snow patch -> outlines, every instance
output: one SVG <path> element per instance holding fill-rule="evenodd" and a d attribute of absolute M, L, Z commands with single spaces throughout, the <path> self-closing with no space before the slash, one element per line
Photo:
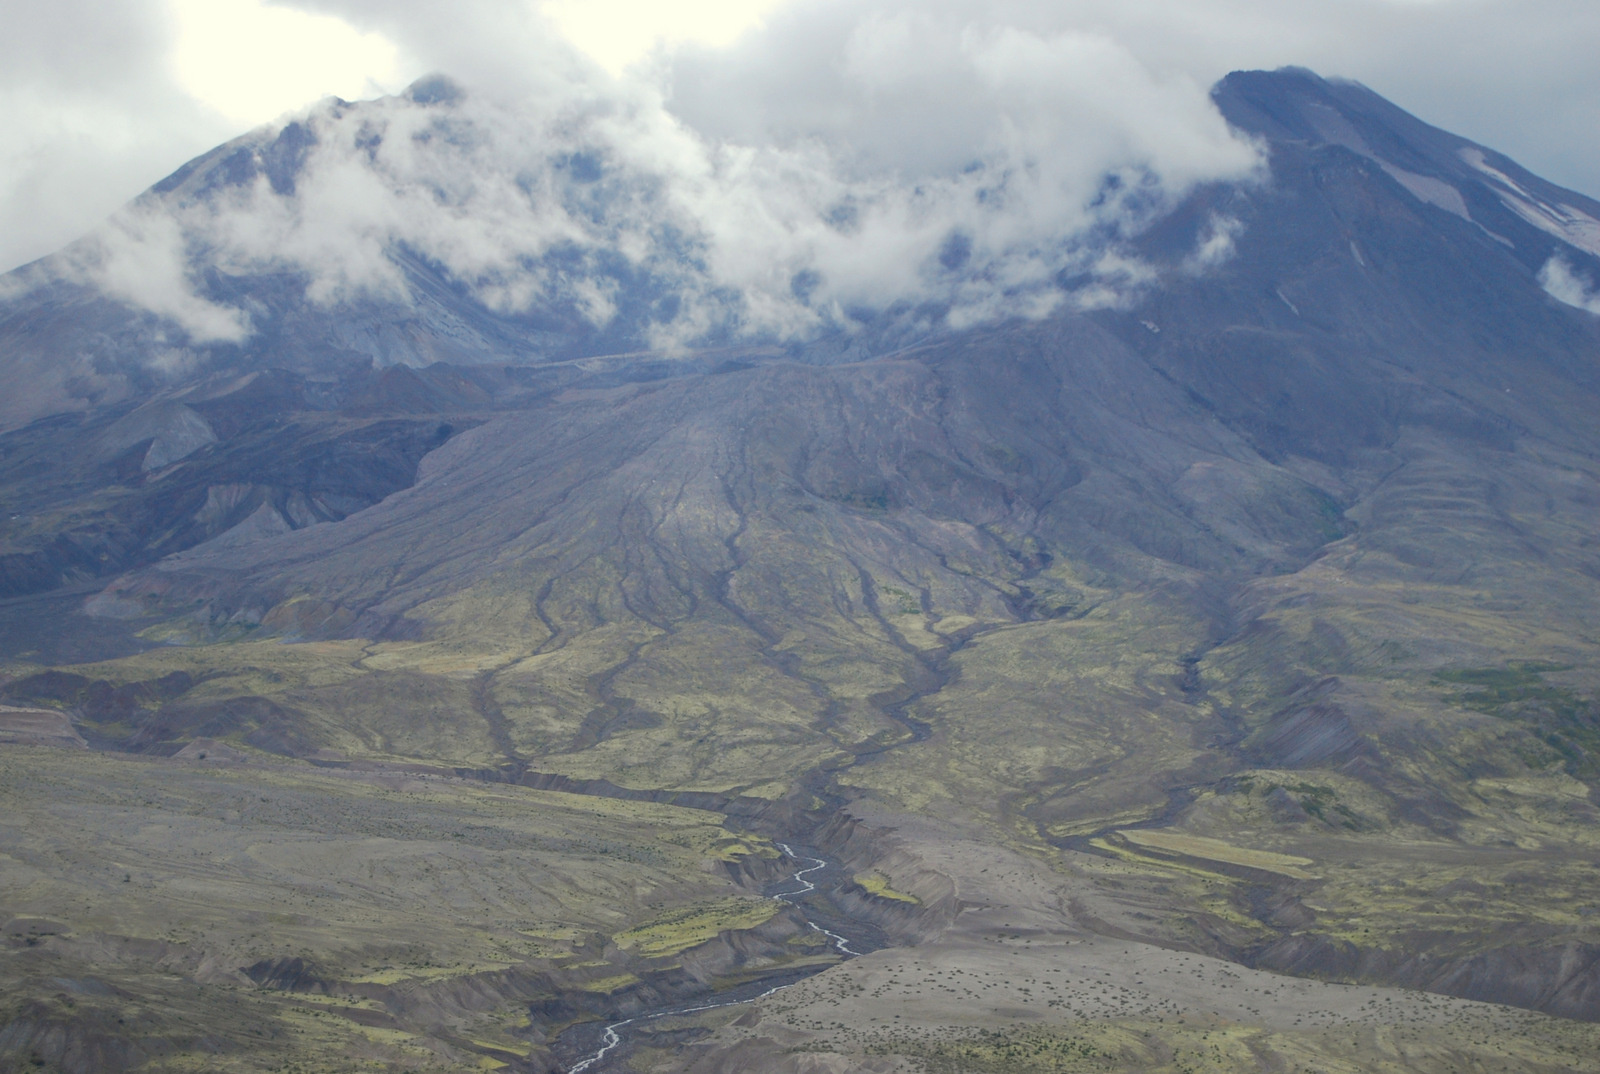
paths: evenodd
<path fill-rule="evenodd" d="M 1460 151 L 1464 160 L 1495 183 L 1497 196 L 1506 207 L 1533 226 L 1587 253 L 1600 257 L 1600 221 L 1578 209 L 1565 203 L 1553 205 L 1530 192 L 1513 179 L 1489 164 L 1481 150 L 1469 147 Z"/>
<path fill-rule="evenodd" d="M 1376 163 L 1392 178 L 1419 200 L 1445 210 L 1471 223 L 1470 213 L 1460 191 L 1448 182 L 1404 169 L 1384 159 L 1371 148 L 1356 128 L 1343 116 L 1327 105 L 1312 102 L 1306 109 L 1305 116 L 1320 135 L 1330 142 L 1344 147 Z"/>
<path fill-rule="evenodd" d="M 1458 188 L 1442 180 L 1411 172 L 1382 160 L 1377 161 L 1387 174 L 1398 182 L 1414 196 L 1424 202 L 1445 210 L 1462 219 L 1471 221 L 1470 213 Z"/>

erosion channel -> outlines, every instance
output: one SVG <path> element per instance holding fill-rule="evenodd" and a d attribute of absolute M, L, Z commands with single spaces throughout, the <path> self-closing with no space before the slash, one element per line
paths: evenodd
<path fill-rule="evenodd" d="M 636 1033 L 659 1019 L 722 1008 L 763 998 L 827 969 L 829 965 L 814 965 L 775 973 L 699 999 L 646 1008 L 604 1024 L 589 1022 L 573 1026 L 555 1041 L 555 1051 L 568 1062 L 568 1074 L 601 1074 L 626 1058 Z M 843 917 L 834 909 L 826 896 L 851 878 L 836 862 L 814 855 L 811 850 L 780 842 L 776 844 L 798 868 L 786 879 L 770 886 L 766 896 L 796 907 L 812 929 L 825 935 L 842 960 L 852 958 L 886 946 L 881 932 L 872 925 Z"/>

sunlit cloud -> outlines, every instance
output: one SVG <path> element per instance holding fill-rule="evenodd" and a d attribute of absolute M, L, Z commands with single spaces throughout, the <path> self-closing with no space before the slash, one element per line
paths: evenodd
<path fill-rule="evenodd" d="M 1131 160 L 1213 129 L 1192 108 L 1140 107 L 1172 100 L 1203 101 L 1204 88 L 1230 70 L 1302 64 L 1330 76 L 1357 78 L 1419 116 L 1504 152 L 1559 184 L 1600 193 L 1600 150 L 1590 135 L 1600 120 L 1600 67 L 1592 62 L 1600 32 L 1600 5 L 1585 0 L 1127 0 L 777 0 L 226 0 L 3 0 L 6 33 L 0 36 L 0 114 L 7 118 L 0 151 L 0 270 L 61 248 L 188 158 L 331 94 L 353 101 L 391 94 L 430 70 L 450 74 L 515 106 L 564 96 L 579 81 L 595 102 L 618 90 L 657 97 L 674 121 L 712 145 L 795 148 L 807 142 L 824 147 L 844 176 L 943 174 L 1006 149 L 996 141 L 1009 128 L 1052 164 L 1074 146 L 1101 160 L 1119 137 L 1104 117 L 1127 112 L 1119 156 Z M 1131 64 L 1150 76 L 1130 83 L 1119 74 Z"/>
<path fill-rule="evenodd" d="M 762 24 L 769 14 L 785 4 L 784 0 L 591 0 L 546 0 L 539 8 L 569 42 L 614 74 L 648 55 L 655 47 L 688 44 L 716 47 L 730 46 L 743 34 Z"/>
<path fill-rule="evenodd" d="M 1119 42 L 1098 33 L 1029 31 L 882 7 L 810 43 L 818 57 L 844 56 L 851 62 L 816 65 L 797 89 L 838 102 L 849 121 L 801 137 L 709 135 L 675 113 L 653 82 L 663 68 L 617 79 L 586 62 L 563 62 L 559 42 L 530 38 L 531 47 L 553 49 L 537 80 L 430 80 L 412 92 L 352 106 L 326 101 L 299 113 L 292 127 L 266 126 L 236 143 L 221 184 L 196 172 L 140 205 L 169 224 L 139 219 L 112 229 L 83 269 L 104 290 L 180 325 L 194 341 L 236 339 L 247 317 L 205 300 L 202 281 L 211 274 L 292 273 L 304 281 L 306 298 L 320 306 L 410 301 L 406 259 L 419 256 L 491 310 L 585 324 L 628 343 L 673 348 L 735 337 L 791 340 L 893 318 L 913 331 L 1046 314 L 1066 301 L 1114 306 L 1147 281 L 1150 271 L 1115 250 L 1197 182 L 1249 178 L 1261 163 L 1257 147 L 1230 131 L 1198 81 L 1153 72 Z M 1061 281 L 1090 279 L 1094 294 L 1074 296 Z M 932 145 L 902 148 L 913 131 L 930 132 Z"/>
<path fill-rule="evenodd" d="M 354 99 L 389 93 L 400 86 L 405 73 L 397 46 L 379 33 L 362 32 L 340 18 L 264 3 L 260 0 L 169 0 L 176 31 L 171 60 L 179 84 L 201 103 L 242 126 L 254 126 L 328 95 Z"/>

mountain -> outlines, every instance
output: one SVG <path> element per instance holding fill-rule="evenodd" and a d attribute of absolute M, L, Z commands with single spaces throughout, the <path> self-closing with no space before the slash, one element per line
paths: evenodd
<path fill-rule="evenodd" d="M 1113 301 L 954 330 L 885 314 L 857 336 L 798 346 L 730 335 L 695 349 L 639 350 L 643 312 L 610 323 L 496 312 L 422 260 L 405 261 L 411 304 L 319 307 L 298 278 L 213 274 L 203 300 L 237 296 L 255 331 L 162 365 L 174 328 L 81 280 L 14 293 L 0 323 L 7 382 L 21 386 L 0 451 L 9 510 L 0 569 L 1 717 L 12 721 L 9 848 L 6 1054 L 77 1069 L 158 1068 L 209 1051 L 239 1068 L 334 1054 L 422 1068 L 484 1058 L 538 1070 L 574 1062 L 594 1021 L 830 961 L 814 929 L 755 894 L 809 847 L 843 868 L 822 908 L 892 944 L 754 1006 L 639 1024 L 628 1061 L 659 1070 L 1049 1069 L 1063 1055 L 1111 1069 L 1368 1069 L 1398 1053 L 1402 1068 L 1590 1069 L 1600 1051 L 1600 939 L 1588 896 L 1600 857 L 1600 550 L 1600 321 L 1588 296 L 1600 274 L 1600 203 L 1542 181 L 1499 154 L 1423 124 L 1361 86 L 1288 70 L 1230 74 L 1212 93 L 1228 122 L 1264 147 L 1267 175 L 1199 186 L 1127 242 L 1145 281 Z M 300 136 L 287 127 L 214 150 L 151 191 L 157 200 L 258 177 L 287 189 Z M 116 1021 L 137 1003 L 166 1012 L 147 1029 Z"/>

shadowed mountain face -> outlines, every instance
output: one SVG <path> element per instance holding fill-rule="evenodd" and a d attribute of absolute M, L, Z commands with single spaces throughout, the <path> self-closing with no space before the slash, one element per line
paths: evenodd
<path fill-rule="evenodd" d="M 1600 203 L 1543 182 L 1497 154 L 1427 126 L 1360 87 L 1289 70 L 1231 75 L 1213 91 L 1220 110 L 1270 151 L 1270 177 L 1202 188 L 1133 243 L 1152 280 L 1115 308 L 934 335 L 857 361 L 748 347 L 678 356 L 571 357 L 605 341 L 528 344 L 531 329 L 453 298 L 416 307 L 405 354 L 474 362 L 376 370 L 324 341 L 370 321 L 311 311 L 266 291 L 270 330 L 172 385 L 125 375 L 102 398 L 37 395 L 27 406 L 59 411 L 0 434 L 0 477 L 10 506 L 0 567 L 1 702 L 69 713 L 90 746 L 168 757 L 203 741 L 325 764 L 428 764 L 533 784 L 688 793 L 828 837 L 864 878 L 857 904 L 892 908 L 894 872 L 1044 930 L 1066 928 L 1298 974 L 1410 986 L 1600 1021 L 1600 931 L 1585 900 L 1600 862 L 1600 547 L 1600 316 L 1582 307 L 1585 282 L 1600 278 Z M 82 290 L 14 301 L 0 327 L 18 384 L 50 356 L 61 325 L 121 316 L 115 346 L 140 353 L 133 320 Z M 662 1044 L 662 1069 L 781 1069 L 786 1047 L 857 1054 L 800 1026 L 783 1046 L 726 1025 L 688 1052 Z M 954 848 L 975 839 L 1049 877 L 1049 898 L 998 888 Z M 425 341 L 447 306 L 474 332 L 459 355 Z M 941 921 L 943 952 L 1001 919 Z M 276 144 L 251 150 L 250 167 L 277 167 Z M 205 158 L 172 181 L 192 184 L 220 164 Z M 886 1037 L 878 1054 L 928 1055 Z M 825 826 L 841 808 L 859 827 Z"/>

